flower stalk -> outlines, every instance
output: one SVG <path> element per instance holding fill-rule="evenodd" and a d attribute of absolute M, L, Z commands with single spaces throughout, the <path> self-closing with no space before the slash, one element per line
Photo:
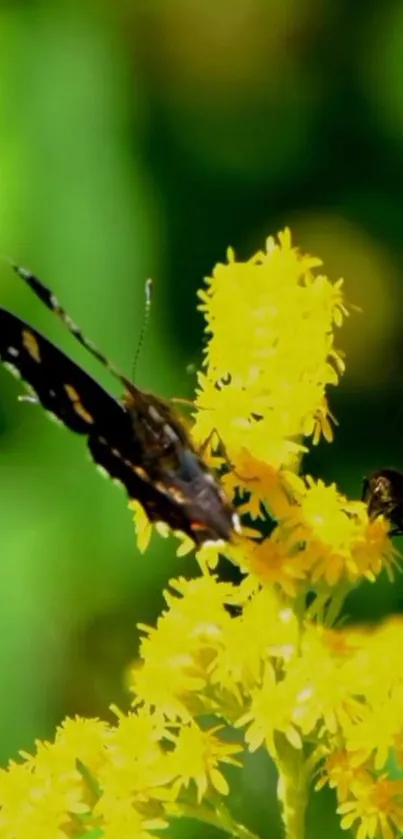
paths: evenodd
<path fill-rule="evenodd" d="M 309 790 L 310 774 L 305 764 L 302 750 L 295 749 L 286 739 L 283 735 L 277 735 L 276 740 L 276 751 L 274 760 L 279 774 L 277 789 L 278 798 L 281 806 L 284 835 L 289 839 L 305 839 L 306 814 L 309 797 Z"/>
<path fill-rule="evenodd" d="M 222 801 L 216 801 L 214 807 L 198 805 L 181 804 L 179 809 L 176 808 L 170 811 L 174 817 L 191 819 L 216 828 L 224 833 L 237 839 L 260 839 L 257 835 L 251 831 L 244 825 L 236 821 Z"/>

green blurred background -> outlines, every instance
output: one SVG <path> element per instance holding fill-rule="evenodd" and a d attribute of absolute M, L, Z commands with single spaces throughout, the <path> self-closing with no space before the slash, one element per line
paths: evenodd
<path fill-rule="evenodd" d="M 154 277 L 155 289 L 151 323 L 137 373 L 137 384 L 166 396 L 188 396 L 195 384 L 187 366 L 200 362 L 202 321 L 195 311 L 196 288 L 231 244 L 242 259 L 262 246 L 265 238 L 288 224 L 299 247 L 322 257 L 329 277 L 345 276 L 348 299 L 364 311 L 353 315 L 337 342 L 348 354 L 348 371 L 339 390 L 330 393 L 331 408 L 341 422 L 334 445 L 321 444 L 310 457 L 307 468 L 357 498 L 364 472 L 382 465 L 403 466 L 403 335 L 401 331 L 403 244 L 403 4 L 397 0 L 379 2 L 310 0 L 100 0 L 0 3 L 0 249 L 47 280 L 85 332 L 129 374 L 134 356 L 143 312 L 145 277 Z M 21 387 L 0 369 L 0 526 L 1 530 L 0 601 L 0 759 L 4 763 L 37 737 L 49 737 L 65 714 L 105 715 L 112 700 L 126 706 L 123 671 L 137 651 L 137 621 L 153 621 L 162 606 L 161 588 L 173 574 L 193 572 L 192 560 L 175 560 L 172 546 L 156 539 L 146 556 L 138 555 L 125 496 L 90 465 L 83 441 L 48 422 L 41 410 L 16 400 Z M 248 762 L 232 804 L 250 826 L 269 837 L 279 836 L 274 796 L 274 775 L 267 761 L 255 757 Z M 27 318 L 110 386 L 110 382 L 5 266 L 0 267 L 1 303 Z M 403 608 L 403 587 L 382 582 L 361 588 L 348 604 L 351 618 L 370 621 Z M 317 795 L 310 818 L 312 838 L 320 830 L 339 837 L 339 829 L 331 817 L 332 798 Z M 234 337 L 242 336 L 242 323 L 234 325 Z"/>

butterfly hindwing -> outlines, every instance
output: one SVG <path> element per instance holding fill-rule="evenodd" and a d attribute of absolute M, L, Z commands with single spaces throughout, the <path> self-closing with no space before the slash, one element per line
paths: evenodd
<path fill-rule="evenodd" d="M 180 530 L 192 536 L 191 524 L 184 508 L 176 504 L 173 499 L 159 489 L 153 482 L 142 467 L 135 465 L 130 459 L 125 457 L 121 450 L 110 446 L 105 438 L 95 434 L 90 436 L 88 443 L 94 461 L 105 469 L 109 476 L 123 483 L 130 498 L 139 500 L 151 522 L 162 521 L 167 522 L 172 529 Z"/>

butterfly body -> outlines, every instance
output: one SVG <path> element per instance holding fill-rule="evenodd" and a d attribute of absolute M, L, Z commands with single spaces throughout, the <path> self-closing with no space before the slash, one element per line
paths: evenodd
<path fill-rule="evenodd" d="M 56 313 L 76 339 L 94 355 L 124 386 L 123 400 L 118 400 L 64 353 L 40 333 L 8 310 L 0 307 L 0 358 L 5 365 L 15 369 L 34 392 L 38 401 L 72 431 L 85 436 L 94 461 L 112 477 L 123 484 L 130 498 L 138 500 L 144 508 L 150 520 L 166 522 L 172 529 L 184 531 L 199 545 L 207 541 L 229 540 L 238 526 L 238 520 L 218 481 L 197 452 L 184 425 L 167 402 L 136 387 L 113 367 L 110 363 L 84 336 L 71 320 L 48 289 L 35 277 L 24 269 L 13 266 L 47 307 Z"/>

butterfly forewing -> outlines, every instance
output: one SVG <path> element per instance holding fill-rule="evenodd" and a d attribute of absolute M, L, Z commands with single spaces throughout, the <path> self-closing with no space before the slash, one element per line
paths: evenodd
<path fill-rule="evenodd" d="M 129 426 L 128 418 L 120 404 L 90 376 L 41 334 L 12 313 L 0 308 L 0 356 L 2 360 L 12 366 L 33 389 L 44 408 L 51 412 L 73 431 L 87 435 L 96 428 L 101 433 L 113 433 L 114 437 L 119 437 Z"/>
<path fill-rule="evenodd" d="M 173 529 L 183 530 L 199 544 L 208 540 L 229 539 L 236 524 L 233 511 L 218 484 L 192 447 L 185 430 L 164 401 L 138 390 L 118 374 L 126 385 L 127 391 L 122 403 L 113 397 L 79 366 L 42 335 L 11 312 L 0 308 L 0 359 L 15 370 L 33 390 L 41 404 L 73 431 L 85 435 L 94 461 L 124 485 L 130 498 L 139 500 L 151 521 L 164 521 Z"/>

